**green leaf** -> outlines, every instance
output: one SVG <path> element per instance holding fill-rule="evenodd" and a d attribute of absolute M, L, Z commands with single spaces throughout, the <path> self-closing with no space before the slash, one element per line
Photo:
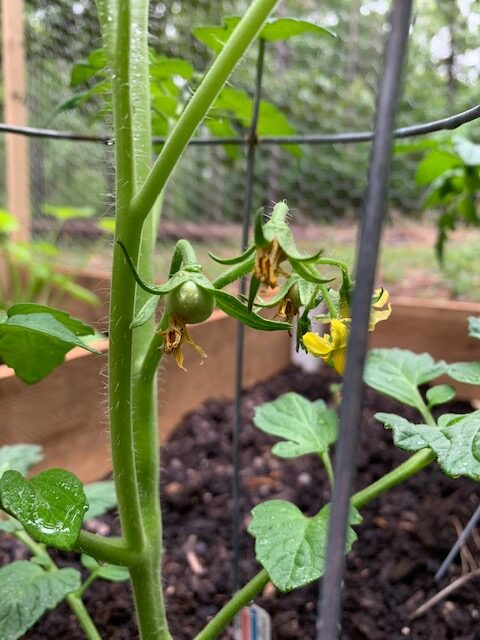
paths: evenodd
<path fill-rule="evenodd" d="M 286 40 L 293 37 L 307 33 L 323 36 L 328 35 L 332 37 L 336 37 L 334 32 L 326 28 L 317 25 L 308 21 L 291 18 L 279 18 L 267 22 L 261 30 L 260 37 L 265 40 L 270 41 Z"/>
<path fill-rule="evenodd" d="M 480 385 L 480 362 L 458 362 L 458 363 L 447 364 L 447 374 L 456 381 L 463 383 L 476 385 Z"/>
<path fill-rule="evenodd" d="M 437 385 L 427 390 L 426 396 L 429 408 L 438 405 L 446 403 L 452 400 L 455 396 L 455 389 L 449 385 L 445 384 Z"/>
<path fill-rule="evenodd" d="M 89 325 L 85 324 L 82 320 L 72 317 L 67 312 L 45 305 L 33 303 L 20 303 L 11 306 L 7 311 L 8 318 L 17 315 L 24 315 L 42 313 L 46 313 L 54 317 L 64 326 L 71 331 L 77 336 L 95 335 L 95 329 Z"/>
<path fill-rule="evenodd" d="M 272 500 L 256 506 L 252 512 L 253 518 L 248 528 L 249 533 L 256 538 L 255 548 L 257 559 L 266 570 L 275 586 L 282 591 L 289 591 L 313 582 L 323 575 L 325 560 L 330 506 L 325 506 L 315 517 L 307 517 L 292 503 L 282 500 Z M 345 553 L 349 551 L 357 536 L 350 526 L 347 532 L 347 539 Z M 357 524 L 359 520 L 359 513 L 352 510 L 350 524 Z"/>
<path fill-rule="evenodd" d="M 468 318 L 468 335 L 475 338 L 480 339 L 480 317 L 474 317 L 472 316 Z"/>
<path fill-rule="evenodd" d="M 214 261 L 220 264 L 227 265 L 231 265 L 238 264 L 244 261 L 250 257 L 255 250 L 255 246 L 253 245 L 248 248 L 241 254 L 232 258 L 221 258 L 217 256 L 210 252 L 207 253 Z"/>
<path fill-rule="evenodd" d="M 57 366 L 63 362 L 65 354 L 74 347 L 78 346 L 93 353 L 99 353 L 80 339 L 67 325 L 49 313 L 35 313 L 15 314 L 0 324 L 0 353 L 5 363 L 14 369 L 17 376 L 26 383 L 35 383 L 47 375 Z"/>
<path fill-rule="evenodd" d="M 97 577 L 112 582 L 122 582 L 129 579 L 129 571 L 124 567 L 107 564 L 100 564 L 93 558 L 82 553 L 81 560 L 82 565 L 91 572 L 95 572 Z"/>
<path fill-rule="evenodd" d="M 17 471 L 25 475 L 32 466 L 42 461 L 43 457 L 42 448 L 40 445 L 26 444 L 18 444 L 16 445 L 7 445 L 0 448 L 0 479 L 5 471 L 10 470 Z"/>
<path fill-rule="evenodd" d="M 193 67 L 185 60 L 178 58 L 171 58 L 160 55 L 153 55 L 150 65 L 150 74 L 152 79 L 157 82 L 162 82 L 167 79 L 177 76 L 189 80 L 193 76 Z"/>
<path fill-rule="evenodd" d="M 254 305 L 255 299 L 261 284 L 261 281 L 253 275 L 252 275 L 250 283 L 247 306 L 249 312 L 251 312 Z"/>
<path fill-rule="evenodd" d="M 46 611 L 54 608 L 70 593 L 77 590 L 80 586 L 81 578 L 79 571 L 72 568 L 61 569 L 53 572 L 47 572 L 36 564 L 28 561 L 16 561 L 0 569 L 0 637 L 4 640 L 16 640 L 24 636 L 26 632 Z"/>
<path fill-rule="evenodd" d="M 99 517 L 103 515 L 117 506 L 117 500 L 114 482 L 112 481 L 101 481 L 99 482 L 91 483 L 84 486 L 85 493 L 88 504 L 88 509 L 84 516 L 84 520 L 88 520 Z"/>
<path fill-rule="evenodd" d="M 388 428 L 392 429 L 395 443 L 399 447 L 408 451 L 415 451 L 427 447 L 431 448 L 437 457 L 440 468 L 449 476 L 466 476 L 480 482 L 480 410 L 461 417 L 450 415 L 448 424 L 438 427 L 421 424 L 414 424 L 394 414 L 376 414 L 376 418 Z"/>
<path fill-rule="evenodd" d="M 333 32 L 325 28 L 304 20 L 299 20 L 291 18 L 281 18 L 268 21 L 261 30 L 258 37 L 268 41 L 274 41 L 285 40 L 305 33 L 309 33 L 322 36 L 327 35 L 335 37 Z M 193 29 L 192 34 L 206 46 L 216 52 L 220 52 L 235 28 L 240 21 L 240 17 L 234 16 L 228 16 L 223 19 L 223 26 L 204 26 Z"/>
<path fill-rule="evenodd" d="M 96 213 L 95 207 L 77 207 L 57 206 L 48 204 L 44 204 L 42 208 L 43 213 L 63 222 L 73 219 L 82 219 L 94 217 Z"/>
<path fill-rule="evenodd" d="M 447 171 L 461 165 L 459 158 L 454 154 L 438 150 L 434 150 L 429 153 L 426 156 L 418 165 L 415 178 L 418 185 L 423 186 L 427 185 Z"/>
<path fill-rule="evenodd" d="M 311 453 L 322 454 L 328 451 L 329 446 L 337 440 L 337 416 L 335 411 L 329 409 L 322 400 L 312 402 L 294 392 L 289 392 L 270 402 L 256 407 L 253 421 L 256 427 L 265 432 L 284 439 L 284 442 L 277 443 L 272 450 L 275 455 L 286 458 L 296 457 Z"/>
<path fill-rule="evenodd" d="M 222 290 L 214 289 L 213 292 L 217 306 L 228 315 L 237 319 L 247 326 L 259 330 L 267 331 L 282 330 L 290 330 L 292 326 L 288 323 L 269 320 L 253 312 L 249 312 L 247 306 L 234 296 Z"/>
<path fill-rule="evenodd" d="M 158 296 L 151 296 L 136 315 L 131 323 L 130 328 L 136 328 L 142 326 L 152 318 L 155 314 L 159 301 Z"/>
<path fill-rule="evenodd" d="M 38 541 L 60 549 L 71 550 L 78 537 L 88 505 L 83 486 L 79 479 L 68 471 L 61 469 L 51 469 L 41 473 L 29 480 L 23 477 L 20 472 L 11 470 L 5 472 L 0 480 L 0 504 L 2 509 L 17 519 L 34 539 Z"/>
<path fill-rule="evenodd" d="M 370 387 L 383 394 L 391 397 L 410 406 L 423 409 L 424 403 L 417 386 L 427 383 L 445 373 L 447 364 L 443 361 L 435 362 L 429 354 L 416 354 L 408 350 L 394 349 L 373 349 L 369 354 L 364 375 L 364 380 Z"/>
<path fill-rule="evenodd" d="M 304 262 L 291 258 L 289 259 L 291 265 L 294 270 L 300 277 L 308 282 L 315 284 L 327 284 L 336 279 L 334 278 L 324 279 L 320 277 L 320 275 L 314 265 L 308 262 Z"/>

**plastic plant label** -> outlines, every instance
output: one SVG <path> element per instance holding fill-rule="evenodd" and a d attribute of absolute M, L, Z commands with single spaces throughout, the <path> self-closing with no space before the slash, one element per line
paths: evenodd
<path fill-rule="evenodd" d="M 253 605 L 243 608 L 235 618 L 234 633 L 234 640 L 271 640 L 271 621 L 269 613 L 257 605 Z"/>

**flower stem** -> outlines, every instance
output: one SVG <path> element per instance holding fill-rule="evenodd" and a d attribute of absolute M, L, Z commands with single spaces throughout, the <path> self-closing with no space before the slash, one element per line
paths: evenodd
<path fill-rule="evenodd" d="M 319 288 L 321 292 L 331 318 L 337 318 L 338 314 L 334 304 L 328 292 L 328 287 L 324 284 L 318 284 Z"/>

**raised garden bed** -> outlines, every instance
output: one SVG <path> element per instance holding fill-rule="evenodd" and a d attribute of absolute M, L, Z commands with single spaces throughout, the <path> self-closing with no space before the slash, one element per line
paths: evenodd
<path fill-rule="evenodd" d="M 350 554 L 344 595 L 343 640 L 399 640 L 407 637 L 417 640 L 473 640 L 478 637 L 478 581 L 471 581 L 418 619 L 410 620 L 411 613 L 437 591 L 432 576 L 456 538 L 456 525 L 464 525 L 478 502 L 477 484 L 465 479 L 449 480 L 433 465 L 363 510 L 364 522 L 358 529 L 359 539 Z M 173 635 L 178 640 L 190 640 L 205 619 L 227 600 L 232 586 L 231 554 L 231 430 L 233 407 L 231 402 L 208 401 L 197 411 L 187 416 L 172 435 L 162 455 L 162 472 L 165 539 L 164 580 Z M 311 455 L 294 461 L 281 461 L 270 454 L 272 439 L 251 427 L 252 407 L 293 389 L 311 399 L 328 397 L 329 383 L 335 379 L 327 369 L 320 374 L 304 374 L 294 367 L 243 395 L 244 427 L 242 437 L 242 513 L 246 527 L 249 510 L 261 500 L 279 498 L 292 500 L 307 513 L 312 513 L 330 497 L 322 466 Z M 399 405 L 368 390 L 362 426 L 357 487 L 361 488 L 401 462 L 406 455 L 393 447 L 390 434 L 373 419 L 374 411 L 399 411 Z M 314 637 L 317 596 L 317 585 L 286 595 L 279 595 L 268 585 L 258 602 L 272 614 L 274 640 L 303 640 Z M 84 599 L 104 638 L 111 640 L 129 640 L 135 636 L 130 595 L 126 584 L 95 582 Z M 29 640 L 45 640 L 55 637 L 83 638 L 65 604 L 47 616 L 24 637 Z M 241 569 L 243 581 L 258 569 L 253 557 L 253 541 L 247 534 L 243 535 Z M 22 553 L 22 546 L 3 535 L 0 546 L 0 564 Z M 117 517 L 113 514 L 90 525 L 101 533 L 118 532 Z M 74 555 L 54 553 L 64 566 L 77 562 Z M 461 573 L 460 564 L 454 564 L 443 585 Z M 456 403 L 448 408 L 459 413 L 470 409 L 467 404 Z M 415 419 L 415 410 L 401 409 L 407 418 Z M 480 551 L 471 543 L 472 558 L 478 558 Z"/>
<path fill-rule="evenodd" d="M 86 482 L 97 480 L 110 471 L 110 456 L 106 420 L 106 352 L 109 344 L 105 341 L 96 345 L 105 355 L 100 357 L 75 348 L 68 356 L 65 364 L 37 385 L 29 386 L 16 379 L 11 369 L 0 364 L 0 401 L 2 405 L 2 427 L 0 431 L 0 445 L 27 442 L 38 443 L 45 447 L 45 460 L 38 469 L 59 466 L 69 469 Z M 209 355 L 203 367 L 194 353 L 186 353 L 187 375 L 170 361 L 165 362 L 159 376 L 161 438 L 165 441 L 184 415 L 209 398 L 232 398 L 234 391 L 234 359 L 232 348 L 236 340 L 236 321 L 217 311 L 206 323 L 193 327 L 192 334 Z M 472 303 L 436 302 L 414 299 L 398 298 L 393 300 L 393 312 L 388 322 L 380 323 L 371 335 L 371 346 L 409 348 L 417 352 L 426 352 L 449 361 L 480 360 L 480 341 L 467 337 L 467 317 L 480 314 L 480 305 Z M 246 328 L 244 385 L 248 386 L 266 379 L 285 368 L 290 363 L 291 347 L 287 332 L 257 333 Z M 101 307 L 96 310 L 72 301 L 72 307 L 67 306 L 67 311 L 92 323 L 97 328 L 104 328 L 106 313 L 108 283 L 99 274 L 88 274 L 89 281 L 80 283 L 105 296 Z M 467 400 L 479 399 L 478 387 L 447 381 L 455 386 L 460 398 Z M 177 399 L 182 388 L 181 404 Z"/>

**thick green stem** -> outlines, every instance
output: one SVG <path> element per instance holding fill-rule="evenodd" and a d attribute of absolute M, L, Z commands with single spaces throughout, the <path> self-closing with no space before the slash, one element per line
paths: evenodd
<path fill-rule="evenodd" d="M 88 640 L 101 640 L 101 637 L 96 628 L 92 620 L 81 599 L 79 592 L 68 594 L 65 598 L 72 611 L 75 615 Z M 36 542 L 24 531 L 15 531 L 13 535 L 23 543 L 27 547 L 34 557 L 42 558 L 42 564 L 47 571 L 54 572 L 59 570 L 49 555 L 44 546 Z"/>
<path fill-rule="evenodd" d="M 354 494 L 351 499 L 351 503 L 355 508 L 360 509 L 371 501 L 412 476 L 432 462 L 436 456 L 430 449 L 423 449 L 412 456 L 406 461 L 395 469 L 367 487 Z"/>
<path fill-rule="evenodd" d="M 127 546 L 125 540 L 121 538 L 108 538 L 101 536 L 82 530 L 76 543 L 75 548 L 79 552 L 84 553 L 93 557 L 98 561 L 109 562 L 107 563 L 128 567 L 138 562 L 141 556 L 141 554 L 133 550 Z"/>
<path fill-rule="evenodd" d="M 132 203 L 133 211 L 140 225 L 152 207 L 158 195 L 163 189 L 174 168 L 192 136 L 202 121 L 236 65 L 254 39 L 263 24 L 278 3 L 278 0 L 254 0 L 250 7 L 242 19 L 205 76 L 202 82 L 186 107 L 165 144 L 148 178 Z"/>
<path fill-rule="evenodd" d="M 145 545 L 136 476 L 135 455 L 131 410 L 132 404 L 131 388 L 132 370 L 132 332 L 130 325 L 134 313 L 135 295 L 135 285 L 118 244 L 114 242 L 109 331 L 109 404 L 113 470 L 118 499 L 119 514 L 126 543 L 133 551 L 140 552 Z M 130 92 L 130 4 L 129 0 L 118 0 L 118 21 L 112 79 L 112 91 L 116 144 L 116 236 L 123 239 L 133 261 L 137 261 L 141 234 L 132 232 L 130 205 L 134 189 L 134 173 Z"/>
<path fill-rule="evenodd" d="M 422 449 L 395 469 L 367 487 L 352 496 L 351 503 L 355 508 L 360 509 L 395 486 L 403 482 L 431 463 L 437 456 L 429 449 Z M 260 593 L 269 580 L 268 574 L 263 569 L 239 591 L 233 597 L 214 617 L 202 631 L 193 640 L 215 640 L 221 632 L 231 621 L 240 610 Z"/>

